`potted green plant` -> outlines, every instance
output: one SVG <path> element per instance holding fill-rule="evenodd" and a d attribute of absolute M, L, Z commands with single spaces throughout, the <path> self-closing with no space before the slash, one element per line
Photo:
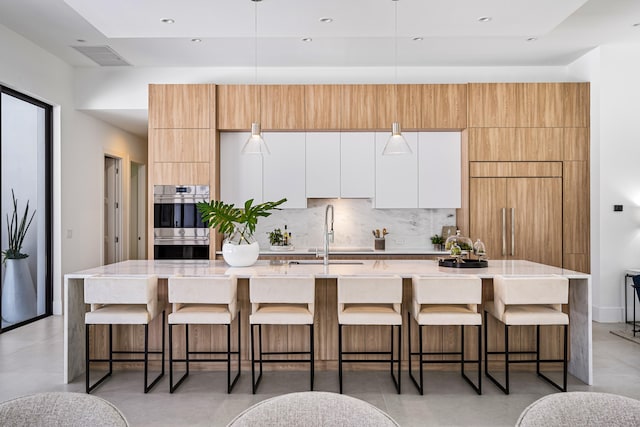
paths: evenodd
<path fill-rule="evenodd" d="M 2 289 L 2 318 L 9 323 L 16 323 L 36 316 L 36 292 L 27 261 L 28 254 L 22 252 L 23 243 L 35 215 L 34 210 L 29 217 L 29 202 L 27 201 L 23 214 L 19 216 L 17 200 L 12 189 L 13 211 L 10 218 L 7 213 L 7 226 L 8 248 L 2 251 L 2 261 L 5 267 L 5 271 Z"/>
<path fill-rule="evenodd" d="M 228 264 L 235 267 L 243 267 L 251 265 L 256 261 L 259 255 L 259 246 L 253 235 L 259 218 L 270 216 L 272 210 L 276 209 L 288 199 L 284 198 L 275 202 L 269 202 L 253 205 L 253 199 L 247 200 L 242 208 L 237 207 L 233 204 L 229 204 L 219 201 L 201 202 L 197 204 L 197 208 L 201 215 L 202 220 L 210 227 L 216 229 L 225 236 L 222 249 L 223 257 Z"/>
<path fill-rule="evenodd" d="M 430 238 L 433 245 L 435 251 L 442 251 L 442 245 L 444 241 L 443 237 L 437 234 L 436 234 Z"/>

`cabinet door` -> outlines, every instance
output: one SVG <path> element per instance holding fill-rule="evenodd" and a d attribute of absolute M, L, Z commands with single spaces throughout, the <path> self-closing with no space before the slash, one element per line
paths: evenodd
<path fill-rule="evenodd" d="M 210 101 L 210 95 L 211 85 L 203 84 L 150 84 L 149 89 L 149 128 L 203 128 L 208 129 L 210 125 L 211 106 Z"/>
<path fill-rule="evenodd" d="M 340 197 L 340 174 L 341 150 L 340 133 L 336 132 L 308 132 L 306 135 L 306 198 L 336 198 Z"/>
<path fill-rule="evenodd" d="M 388 85 L 375 85 L 376 95 L 377 100 L 375 105 L 377 109 L 376 122 L 375 128 L 380 129 L 390 129 L 394 121 L 399 121 L 400 125 L 403 130 L 416 129 L 421 129 L 421 105 L 422 85 L 416 85 L 402 84 L 400 85 L 390 84 Z"/>
<path fill-rule="evenodd" d="M 344 198 L 373 198 L 375 194 L 375 134 L 372 132 L 341 132 L 340 155 L 340 196 Z"/>
<path fill-rule="evenodd" d="M 272 154 L 263 156 L 263 195 L 265 201 L 276 201 L 286 197 L 288 201 L 282 205 L 282 208 L 306 208 L 305 161 L 305 133 L 265 132 L 263 136 Z"/>
<path fill-rule="evenodd" d="M 341 95 L 342 85 L 305 85 L 305 125 L 307 130 L 339 130 L 341 125 Z"/>
<path fill-rule="evenodd" d="M 459 132 L 419 132 L 418 137 L 418 171 L 419 175 L 418 188 L 418 208 L 461 208 L 461 137 Z"/>
<path fill-rule="evenodd" d="M 407 132 L 403 133 L 413 153 L 409 155 L 391 155 L 383 156 L 382 152 L 387 141 L 390 136 L 390 132 L 376 132 L 375 137 L 376 151 L 375 208 L 418 208 L 418 161 L 417 133 Z"/>
<path fill-rule="evenodd" d="M 422 129 L 463 129 L 467 127 L 467 84 L 430 84 L 428 85 L 422 85 Z"/>
<path fill-rule="evenodd" d="M 149 133 L 149 138 L 150 144 L 153 144 L 153 162 L 210 162 L 210 148 L 212 145 L 212 131 L 205 129 L 151 129 Z"/>
<path fill-rule="evenodd" d="M 304 85 L 263 85 L 261 88 L 261 100 L 260 119 L 263 130 L 305 130 L 304 119 L 305 104 L 304 101 Z"/>
<path fill-rule="evenodd" d="M 507 211 L 506 190 L 507 178 L 470 178 L 470 219 L 470 238 L 474 241 L 480 238 L 485 244 L 488 255 L 492 259 L 505 259 L 507 255 Z"/>
<path fill-rule="evenodd" d="M 220 85 L 216 87 L 217 93 L 217 127 L 221 130 L 250 130 L 252 122 L 259 120 L 258 114 L 259 106 L 259 90 L 260 86 L 252 85 Z"/>
<path fill-rule="evenodd" d="M 345 85 L 342 89 L 342 121 L 341 128 L 348 130 L 374 129 L 376 125 L 377 113 L 377 106 L 376 85 Z"/>
<path fill-rule="evenodd" d="M 563 239 L 562 216 L 562 178 L 509 178 L 507 186 L 507 205 L 511 211 L 508 216 L 512 219 L 510 240 L 508 244 L 510 256 L 516 259 L 523 259 L 544 264 L 562 267 Z"/>
<path fill-rule="evenodd" d="M 241 150 L 249 136 L 249 132 L 221 132 L 220 137 L 220 199 L 226 203 L 231 203 L 242 207 L 247 199 L 254 199 L 254 204 L 263 202 L 262 183 L 263 159 L 261 155 L 249 154 L 242 154 Z"/>
<path fill-rule="evenodd" d="M 468 127 L 516 127 L 517 83 L 478 83 L 468 85 Z"/>

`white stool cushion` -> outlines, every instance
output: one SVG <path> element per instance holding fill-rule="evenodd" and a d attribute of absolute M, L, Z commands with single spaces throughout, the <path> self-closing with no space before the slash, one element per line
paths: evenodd
<path fill-rule="evenodd" d="M 175 304 L 174 307 L 179 306 L 177 310 L 168 315 L 168 324 L 229 324 L 234 320 L 236 313 L 234 309 L 233 313 L 229 311 L 229 306 L 220 304 Z"/>
<path fill-rule="evenodd" d="M 235 303 L 237 294 L 237 277 L 233 275 L 228 276 L 207 276 L 199 277 L 177 276 L 170 277 L 168 281 L 168 302 L 173 303 L 226 304 Z"/>
<path fill-rule="evenodd" d="M 307 304 L 261 304 L 263 305 L 254 304 L 256 310 L 250 315 L 249 319 L 251 324 L 313 324 L 314 320 L 314 316 Z"/>
<path fill-rule="evenodd" d="M 507 325 L 569 325 L 569 319 L 568 315 L 559 310 L 556 306 L 550 305 L 512 305 L 506 306 L 502 312 L 498 311 L 493 301 L 488 301 L 485 306 L 485 310 L 502 322 Z"/>
<path fill-rule="evenodd" d="M 85 324 L 149 324 L 154 317 L 148 310 L 146 305 L 110 304 L 111 305 L 102 306 L 92 311 L 85 313 Z"/>
<path fill-rule="evenodd" d="M 338 313 L 338 323 L 344 325 L 402 325 L 402 315 L 395 309 L 393 304 L 355 304 L 353 305 L 345 305 L 343 310 Z"/>
<path fill-rule="evenodd" d="M 412 293 L 414 301 L 419 304 L 480 304 L 482 300 L 482 280 L 476 276 L 432 276 L 414 275 L 412 278 Z"/>
<path fill-rule="evenodd" d="M 482 325 L 482 318 L 481 314 L 465 305 L 450 305 L 438 304 L 436 305 L 422 305 L 420 310 L 414 317 L 419 325 Z"/>

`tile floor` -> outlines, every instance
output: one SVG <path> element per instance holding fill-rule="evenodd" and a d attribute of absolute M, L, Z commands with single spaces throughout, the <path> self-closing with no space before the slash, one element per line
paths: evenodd
<path fill-rule="evenodd" d="M 446 426 L 513 426 L 522 410 L 541 396 L 554 392 L 554 389 L 530 373 L 512 374 L 512 394 L 506 396 L 483 377 L 483 396 L 476 395 L 457 373 L 428 373 L 425 396 L 419 396 L 405 371 L 403 375 L 403 394 L 397 395 L 387 372 L 345 372 L 345 393 L 372 403 L 388 413 L 403 426 L 441 425 Z M 141 371 L 118 372 L 93 393 L 108 400 L 122 410 L 132 426 L 224 426 L 238 413 L 258 401 L 283 393 L 308 390 L 308 377 L 306 372 L 266 372 L 257 395 L 250 393 L 250 372 L 244 372 L 232 395 L 225 394 L 225 373 L 195 372 L 173 395 L 168 392 L 168 374 L 149 394 L 143 395 Z M 0 401 L 39 391 L 84 391 L 84 379 L 79 377 L 73 384 L 62 384 L 63 332 L 63 318 L 54 316 L 0 336 Z M 569 391 L 597 391 L 614 393 L 640 399 L 640 345 L 612 335 L 608 330 L 624 328 L 623 325 L 594 323 L 594 386 L 588 386 L 569 376 Z M 317 372 L 315 390 L 338 392 L 338 381 L 336 372 Z"/>

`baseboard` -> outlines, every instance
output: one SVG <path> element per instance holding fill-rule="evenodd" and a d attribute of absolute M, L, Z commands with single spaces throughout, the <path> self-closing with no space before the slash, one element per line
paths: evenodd
<path fill-rule="evenodd" d="M 600 323 L 619 323 L 623 321 L 624 313 L 624 309 L 621 307 L 601 307 L 593 306 L 592 309 L 593 320 Z"/>
<path fill-rule="evenodd" d="M 62 315 L 63 313 L 62 305 L 62 301 L 58 300 L 54 300 L 52 306 L 54 316 L 55 315 Z"/>

